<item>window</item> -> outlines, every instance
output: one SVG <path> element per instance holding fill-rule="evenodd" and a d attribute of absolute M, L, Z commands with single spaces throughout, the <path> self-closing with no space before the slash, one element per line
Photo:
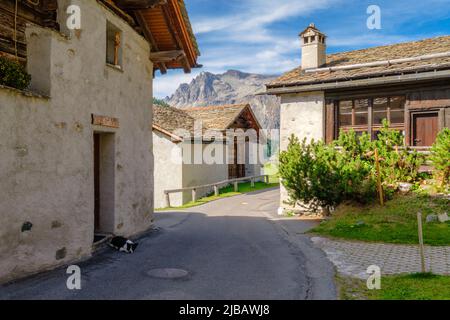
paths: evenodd
<path fill-rule="evenodd" d="M 369 100 L 367 99 L 359 99 L 354 101 L 354 125 L 362 125 L 367 126 L 368 122 L 368 114 Z"/>
<path fill-rule="evenodd" d="M 339 124 L 340 128 L 345 130 L 352 129 L 359 134 L 364 131 L 367 131 L 368 113 L 368 99 L 359 99 L 357 100 L 344 100 L 339 102 Z"/>
<path fill-rule="evenodd" d="M 384 119 L 388 119 L 388 112 L 389 98 L 375 98 L 373 101 L 373 124 L 376 125 L 382 125 L 383 118 Z"/>
<path fill-rule="evenodd" d="M 349 100 L 351 101 L 340 101 L 339 106 L 339 118 L 340 126 L 351 126 L 352 124 L 352 117 L 353 101 Z"/>
<path fill-rule="evenodd" d="M 366 99 L 343 100 L 339 102 L 339 111 L 338 109 L 339 119 L 338 128 L 345 130 L 353 129 L 357 134 L 361 134 L 366 131 L 372 138 L 376 139 L 378 133 L 382 125 L 383 119 L 385 119 L 389 121 L 391 127 L 400 130 L 404 130 L 405 101 L 405 97 L 401 96 L 395 96 L 391 97 L 381 97 Z M 370 124 L 369 119 L 373 119 Z"/>
<path fill-rule="evenodd" d="M 389 120 L 391 124 L 403 124 L 404 122 L 404 116 L 405 98 L 403 97 L 391 97 L 390 100 L 389 112 L 390 114 Z"/>
<path fill-rule="evenodd" d="M 122 33 L 119 29 L 109 22 L 107 22 L 107 33 L 106 56 L 106 63 L 116 66 L 120 67 L 122 64 Z"/>

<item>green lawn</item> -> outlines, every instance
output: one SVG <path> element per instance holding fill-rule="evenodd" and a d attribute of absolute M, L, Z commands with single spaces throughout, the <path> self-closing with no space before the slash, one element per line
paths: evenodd
<path fill-rule="evenodd" d="M 417 218 L 417 211 L 421 210 L 423 218 L 423 223 L 424 243 L 430 245 L 450 245 L 450 222 L 444 223 L 435 222 L 429 223 L 425 223 L 426 216 L 429 214 L 437 214 L 446 212 L 450 213 L 450 200 L 442 198 L 438 198 L 414 194 L 406 196 L 398 196 L 386 203 L 384 207 L 377 205 L 366 206 L 350 205 L 340 205 L 332 216 L 330 220 L 322 222 L 318 227 L 314 228 L 311 232 L 320 235 L 348 239 L 365 241 L 410 244 L 418 244 Z"/>
<path fill-rule="evenodd" d="M 173 209 L 182 209 L 194 207 L 200 205 L 216 200 L 241 194 L 259 190 L 276 187 L 280 184 L 278 182 L 274 183 L 270 183 L 271 180 L 269 176 L 269 183 L 267 184 L 263 182 L 255 182 L 255 186 L 251 187 L 251 182 L 239 183 L 238 186 L 238 192 L 234 192 L 234 186 L 230 185 L 222 188 L 219 191 L 219 196 L 216 196 L 213 194 L 209 196 L 201 198 L 194 202 L 189 202 L 183 205 L 184 206 L 157 209 L 154 211 L 165 211 Z"/>
<path fill-rule="evenodd" d="M 275 165 L 270 163 L 266 163 L 264 166 L 264 174 L 269 175 L 269 183 L 279 183 L 279 176 L 278 167 Z"/>
<path fill-rule="evenodd" d="M 342 277 L 338 277 L 338 282 L 340 289 L 340 298 L 346 300 L 357 300 L 361 299 L 380 300 L 450 300 L 450 276 L 440 276 L 427 273 L 417 273 L 417 274 L 390 276 L 383 276 L 381 279 L 381 290 L 368 290 L 364 280 Z"/>

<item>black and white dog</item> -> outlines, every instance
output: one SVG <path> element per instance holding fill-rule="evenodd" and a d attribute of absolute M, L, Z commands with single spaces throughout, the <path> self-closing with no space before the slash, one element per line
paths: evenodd
<path fill-rule="evenodd" d="M 112 238 L 109 244 L 112 247 L 121 252 L 132 253 L 137 249 L 138 243 L 136 243 L 132 242 L 132 241 L 120 236 L 115 236 L 117 237 Z"/>

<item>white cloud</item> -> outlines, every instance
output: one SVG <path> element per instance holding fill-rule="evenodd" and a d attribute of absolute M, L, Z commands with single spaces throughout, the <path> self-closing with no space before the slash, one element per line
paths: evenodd
<path fill-rule="evenodd" d="M 236 12 L 227 16 L 218 18 L 213 16 L 202 17 L 193 22 L 194 31 L 199 34 L 203 33 L 207 33 L 215 31 L 226 31 L 232 33 L 239 31 L 243 32 L 248 31 L 253 32 L 255 29 L 262 28 L 272 23 L 280 21 L 296 16 L 305 16 L 315 10 L 326 8 L 341 0 L 279 0 L 275 1 L 271 0 L 248 0 L 242 1 L 241 6 L 237 8 Z"/>
<path fill-rule="evenodd" d="M 306 24 L 312 21 L 321 22 L 319 27 L 325 29 L 328 35 L 328 52 L 356 49 L 414 40 L 436 35 L 436 34 L 402 34 L 398 31 L 412 19 L 417 23 L 436 16 L 449 14 L 442 9 L 449 0 L 428 0 L 436 4 L 426 11 L 427 3 L 410 3 L 405 7 L 406 1 L 393 1 L 381 3 L 383 12 L 383 30 L 378 33 L 368 31 L 365 26 L 366 13 L 365 8 L 355 5 L 349 0 L 249 0 L 239 1 L 235 0 L 227 3 L 231 10 L 226 13 L 208 11 L 202 16 L 191 14 L 194 31 L 197 35 L 202 55 L 198 61 L 205 67 L 187 75 L 170 70 L 168 75 L 157 76 L 154 83 L 155 96 L 164 97 L 173 93 L 181 83 L 189 82 L 202 71 L 221 73 L 231 69 L 264 74 L 278 74 L 300 66 L 300 42 L 297 35 Z M 292 30 L 292 22 L 298 18 L 298 30 Z M 419 16 L 421 11 L 426 17 Z"/>
<path fill-rule="evenodd" d="M 193 24 L 194 32 L 201 38 L 200 47 L 202 54 L 200 63 L 204 65 L 202 69 L 194 71 L 190 74 L 183 74 L 177 71 L 171 71 L 166 75 L 156 77 L 154 83 L 154 96 L 161 98 L 173 94 L 181 83 L 188 83 L 203 70 L 215 73 L 221 73 L 232 68 L 248 72 L 267 74 L 280 73 L 294 68 L 300 64 L 300 44 L 297 38 L 275 36 L 270 28 L 271 24 L 296 16 L 305 16 L 316 10 L 325 8 L 342 0 L 246 0 L 238 3 L 235 7 L 231 6 L 235 11 L 231 14 L 224 16 L 219 13 L 207 16 L 191 18 Z"/>

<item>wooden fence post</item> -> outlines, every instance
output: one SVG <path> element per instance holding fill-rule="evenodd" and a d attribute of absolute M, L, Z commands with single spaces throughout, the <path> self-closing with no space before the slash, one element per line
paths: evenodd
<path fill-rule="evenodd" d="M 265 175 L 264 178 L 265 183 L 268 184 L 269 184 L 269 176 L 267 175 Z"/>
<path fill-rule="evenodd" d="M 192 201 L 195 202 L 196 202 L 197 199 L 196 194 L 196 189 L 192 189 Z"/>
<path fill-rule="evenodd" d="M 378 189 L 380 205 L 383 206 L 384 204 L 384 200 L 383 191 L 381 183 L 381 176 L 379 160 L 378 150 L 379 149 L 375 148 L 375 160 L 377 179 L 377 189 Z"/>
<path fill-rule="evenodd" d="M 255 186 L 255 179 L 253 178 L 251 178 L 251 187 L 254 188 Z"/>
<path fill-rule="evenodd" d="M 236 180 L 234 183 L 234 192 L 238 192 L 238 183 Z"/>
<path fill-rule="evenodd" d="M 219 189 L 217 185 L 214 185 L 214 192 L 215 196 L 219 196 Z"/>
<path fill-rule="evenodd" d="M 423 236 L 422 219 L 422 215 L 420 211 L 417 214 L 418 226 L 419 246 L 420 255 L 421 259 L 421 267 L 422 273 L 425 273 L 426 272 L 426 268 L 424 251 Z"/>
<path fill-rule="evenodd" d="M 165 197 L 166 207 L 170 207 L 170 195 L 167 191 L 167 193 L 165 193 Z"/>

